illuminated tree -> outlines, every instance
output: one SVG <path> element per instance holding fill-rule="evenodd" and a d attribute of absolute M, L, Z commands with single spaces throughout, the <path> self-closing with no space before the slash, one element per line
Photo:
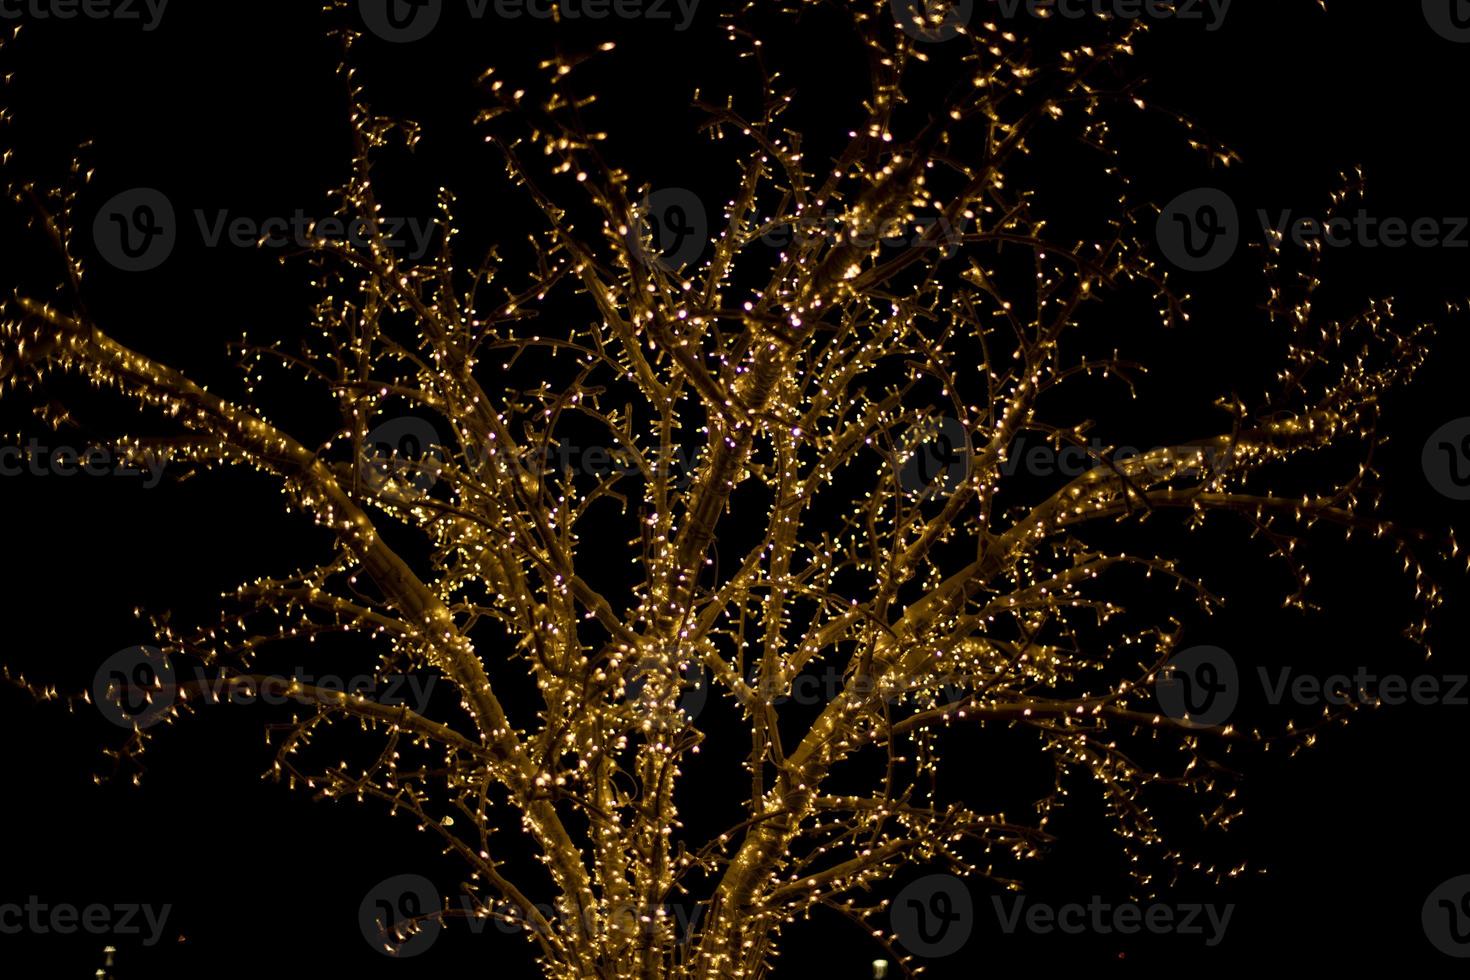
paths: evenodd
<path fill-rule="evenodd" d="M 6 394 L 37 392 L 53 375 L 72 374 L 138 405 L 137 432 L 115 443 L 129 457 L 160 453 L 174 471 L 244 465 L 277 479 L 288 507 L 332 531 L 337 547 L 302 570 L 243 584 L 216 623 L 191 631 L 150 613 L 160 650 L 226 670 L 226 688 L 273 686 L 313 709 L 279 736 L 274 775 L 330 798 L 376 799 L 411 815 L 464 861 L 480 913 L 525 925 L 549 977 L 758 977 L 769 972 L 783 927 L 824 904 L 866 922 L 885 943 L 881 883 L 902 865 L 926 862 L 1008 885 L 1041 850 L 1073 778 L 1092 779 L 1143 890 L 1186 859 L 1166 843 L 1155 808 L 1169 792 L 1195 798 L 1207 825 L 1225 828 L 1236 815 L 1233 785 L 1218 756 L 1265 735 L 1171 717 L 1156 702 L 1155 682 L 1181 644 L 1182 621 L 1219 605 L 1189 558 L 1160 551 L 1159 525 L 1197 529 L 1218 520 L 1264 542 L 1300 583 L 1286 605 L 1310 606 L 1296 544 L 1314 527 L 1365 531 L 1399 553 L 1425 615 L 1407 633 L 1421 643 L 1438 596 L 1407 536 L 1380 517 L 1372 458 L 1382 394 L 1410 379 L 1424 358 L 1427 325 L 1400 326 L 1386 302 L 1329 322 L 1312 311 L 1320 249 L 1295 268 L 1279 239 L 1266 244 L 1267 319 L 1283 354 L 1274 390 L 1220 401 L 1217 429 L 1125 459 L 1089 447 L 1086 471 L 1044 491 L 1006 464 L 1019 439 L 1040 434 L 1055 450 L 1092 445 L 1059 392 L 1103 380 L 1130 386 L 1148 366 L 1090 352 L 1122 301 L 1142 296 L 1169 327 L 1189 318 L 1151 244 L 1158 211 L 1134 200 L 1119 122 L 1162 118 L 1215 164 L 1232 159 L 1180 119 L 1151 111 L 1127 69 L 1145 26 L 1097 24 L 1086 30 L 896 20 L 887 1 L 841 5 L 871 70 L 849 109 L 862 115 L 834 158 L 810 159 L 783 119 L 794 101 L 759 40 L 762 23 L 799 11 L 745 10 L 727 19 L 729 40 L 751 71 L 724 99 L 697 98 L 713 138 L 731 149 L 730 188 L 716 230 L 691 258 L 668 236 L 688 224 L 668 196 L 606 158 L 596 99 L 575 88 L 581 60 L 557 55 L 538 79 L 484 75 L 486 141 L 545 221 L 504 235 L 488 256 L 458 256 L 456 196 L 441 189 L 437 250 L 410 260 L 390 245 L 372 165 L 385 146 L 418 141 L 418 127 L 373 114 L 351 68 L 354 37 L 343 35 L 355 146 L 340 213 L 370 227 L 366 245 L 320 236 L 309 249 L 318 300 L 304 345 L 242 345 L 243 397 L 232 400 L 114 339 L 87 313 L 73 218 L 80 188 L 11 187 L 65 264 L 55 295 L 18 290 L 0 324 Z M 257 669 L 274 644 L 355 634 L 377 676 L 429 671 L 453 687 L 458 702 L 422 712 L 276 678 Z M 958 728 L 1028 737 L 1056 789 L 1024 814 L 967 805 L 964 775 L 947 775 L 945 743 Z M 269 422 L 256 392 L 278 370 L 336 402 L 335 435 L 316 445 Z M 676 796 L 734 782 L 745 787 L 745 808 L 712 840 L 685 840 Z M 699 755 L 713 725 L 749 738 L 744 771 L 714 766 Z M 381 433 L 408 418 L 435 434 L 433 446 L 384 455 Z M 521 834 L 533 844 L 545 875 L 510 881 L 502 864 Z M 592 469 L 549 462 L 569 443 L 601 445 L 616 465 Z M 792 697 L 800 679 L 825 671 L 841 680 L 818 705 Z M 164 722 L 190 713 L 194 693 L 157 690 Z M 700 902 L 704 914 L 688 936 L 665 910 L 672 901 Z M 627 544 L 615 562 L 583 540 L 612 526 Z M 135 759 L 157 730 L 138 728 L 119 758 Z M 65 409 L 38 398 L 38 417 L 56 425 Z M 354 763 L 311 762 L 346 744 Z M 958 453 L 933 465 L 936 432 Z"/>

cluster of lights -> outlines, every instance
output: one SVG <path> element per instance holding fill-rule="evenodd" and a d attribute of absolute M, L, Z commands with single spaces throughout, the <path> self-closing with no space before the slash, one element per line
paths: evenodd
<path fill-rule="evenodd" d="M 1154 604 L 1220 605 L 1184 560 L 1148 553 L 1144 521 L 1239 520 L 1292 569 L 1300 586 L 1286 604 L 1306 608 L 1309 579 L 1296 545 L 1318 523 L 1381 537 L 1400 552 L 1426 614 L 1409 632 L 1420 643 L 1439 596 L 1409 539 L 1378 517 L 1371 456 L 1380 394 L 1410 378 L 1423 360 L 1425 326 L 1401 327 L 1387 302 L 1333 323 L 1312 314 L 1317 267 L 1287 276 L 1279 240 L 1269 254 L 1269 317 L 1289 352 L 1277 386 L 1254 406 L 1225 401 L 1223 435 L 1099 466 L 1024 508 L 1003 507 L 1005 453 L 1021 434 L 1042 432 L 1058 445 L 1087 445 L 1086 426 L 1045 423 L 1042 400 L 1076 378 L 1135 381 L 1123 359 L 1080 356 L 1068 346 L 1094 305 L 1125 289 L 1147 289 L 1166 323 L 1183 322 L 1185 305 L 1141 241 L 1110 119 L 1148 106 L 1116 81 L 1146 26 L 1127 23 L 1044 57 L 1002 25 L 969 24 L 941 68 L 971 78 L 923 127 L 906 123 L 906 87 L 941 55 L 895 27 L 887 0 L 856 4 L 854 25 L 872 53 L 864 121 L 833 161 L 812 161 L 782 120 L 794 99 L 739 13 L 729 17 L 729 40 L 752 67 L 751 92 L 708 103 L 709 135 L 737 149 L 737 188 L 701 263 L 678 270 L 650 260 L 638 190 L 585 125 L 597 100 L 570 90 L 578 61 L 550 59 L 538 94 L 485 73 L 487 141 L 545 221 L 522 256 L 508 240 L 471 265 L 456 260 L 456 196 L 440 188 L 441 253 L 408 263 L 376 232 L 368 246 L 317 242 L 312 335 L 300 352 L 242 341 L 243 396 L 228 399 L 110 338 L 78 302 L 85 271 L 71 244 L 77 189 L 11 188 L 64 259 L 67 288 L 51 299 L 18 294 L 0 322 L 0 388 L 32 390 L 63 372 L 130 399 L 172 434 L 119 440 L 125 454 L 159 453 L 177 467 L 248 466 L 279 480 L 285 505 L 333 533 L 338 547 L 326 562 L 239 587 L 219 623 L 190 632 L 149 617 L 164 652 L 231 668 L 242 685 L 269 647 L 349 634 L 377 647 L 380 674 L 435 669 L 460 696 L 438 719 L 295 683 L 289 692 L 311 710 L 273 728 L 274 776 L 328 798 L 386 801 L 463 859 L 483 914 L 523 925 L 552 978 L 763 977 L 785 928 L 821 905 L 848 913 L 891 949 L 881 902 L 863 899 L 904 864 L 927 861 L 1014 888 L 1016 868 L 1043 850 L 1075 776 L 1094 780 L 1142 890 L 1157 888 L 1157 861 L 1222 878 L 1243 870 L 1201 866 L 1169 848 L 1151 804 L 1159 786 L 1185 787 L 1206 799 L 1205 823 L 1226 828 L 1237 814 L 1235 790 L 1206 756 L 1263 733 L 1185 729 L 1151 707 L 1152 681 L 1179 644 L 1179 620 L 1163 613 L 1149 626 L 1116 598 L 1131 574 Z M 986 812 L 948 800 L 968 787 L 946 764 L 944 734 L 959 726 L 1029 731 L 1056 787 L 1030 814 Z M 1046 187 L 1029 158 L 1038 135 L 1070 127 L 1118 189 L 1111 235 L 1086 243 L 1049 237 Z M 357 462 L 375 424 L 410 412 L 440 419 L 448 437 L 430 491 L 366 483 Z M 961 420 L 974 449 L 964 481 L 943 497 L 916 498 L 899 477 L 908 431 L 941 413 Z M 373 115 L 350 63 L 340 67 L 352 93 L 353 170 L 340 199 L 372 226 L 381 211 L 369 164 L 392 141 L 417 142 L 418 128 Z M 574 423 L 596 425 L 637 464 L 605 479 L 529 473 L 515 463 Z M 257 393 L 277 370 L 324 390 L 340 412 L 340 431 L 312 446 L 269 422 Z M 703 780 L 748 782 L 747 810 L 709 842 L 684 840 L 676 795 Z M 1271 475 L 1342 444 L 1365 447 L 1355 471 L 1305 496 L 1272 493 Z M 835 663 L 847 682 L 795 740 L 779 703 L 802 673 Z M 607 593 L 606 555 L 582 546 L 582 531 L 624 520 L 629 557 L 641 580 L 626 597 Z M 740 725 L 751 743 L 743 774 L 700 765 L 701 723 Z M 794 241 L 773 257 L 759 240 L 772 228 L 836 210 L 850 233 Z M 520 834 L 532 840 L 546 880 L 510 882 L 499 858 Z M 719 695 L 697 720 L 680 710 L 690 669 L 705 669 Z M 892 255 L 857 233 L 896 222 L 917 229 L 916 246 Z M 541 703 L 503 705 L 491 674 L 529 673 Z M 384 541 L 384 525 L 420 531 L 429 558 L 417 568 Z M 686 488 L 657 464 L 679 445 L 698 445 L 696 480 Z M 307 763 L 345 722 L 363 760 Z M 691 942 L 662 911 L 671 900 L 709 901 Z M 587 310 L 586 323 L 557 329 L 534 312 L 569 299 Z M 722 527 L 765 527 L 739 554 L 719 549 Z M 1086 543 L 1092 526 L 1136 528 L 1123 549 Z M 953 258 L 940 229 L 967 228 Z M 152 735 L 140 730 L 119 757 L 135 757 Z M 49 400 L 37 410 L 48 425 L 65 419 Z M 873 969 L 919 972 L 908 956 Z M 613 910 L 648 909 L 631 929 Z M 43 698 L 55 690 L 11 677 Z M 180 696 L 168 721 L 194 709 Z M 1192 146 L 1229 160 L 1190 132 Z M 535 898 L 550 887 L 556 915 Z"/>

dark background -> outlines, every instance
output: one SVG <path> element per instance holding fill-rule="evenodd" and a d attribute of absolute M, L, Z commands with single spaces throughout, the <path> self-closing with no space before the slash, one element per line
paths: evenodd
<path fill-rule="evenodd" d="M 319 805 L 258 778 L 271 757 L 249 712 L 198 719 L 157 739 L 142 787 L 92 784 L 122 732 L 88 711 L 74 716 L 0 689 L 0 745 L 6 746 L 0 902 L 172 904 L 163 943 L 144 949 L 135 937 L 0 936 L 0 970 L 31 954 L 54 976 L 90 976 L 106 943 L 118 945 L 117 978 L 191 976 L 229 970 L 296 978 L 337 971 L 363 976 L 448 976 L 461 965 L 507 978 L 533 975 L 525 943 L 451 928 L 424 957 L 396 962 L 374 954 L 358 933 L 357 904 L 375 882 L 406 871 L 430 874 L 448 891 L 455 871 L 428 836 L 372 806 Z M 1221 946 L 1182 937 L 1030 937 L 1000 933 L 984 885 L 974 885 L 977 931 L 963 951 L 928 966 L 928 976 L 971 976 L 987 970 L 1164 969 L 1204 977 L 1261 968 L 1350 969 L 1397 961 L 1425 976 L 1452 975 L 1458 964 L 1429 946 L 1419 922 L 1424 897 L 1445 879 L 1470 872 L 1462 796 L 1470 707 L 1439 705 L 1369 712 L 1293 761 L 1271 754 L 1250 762 L 1246 812 L 1224 853 L 1269 870 L 1217 891 L 1186 881 L 1175 899 L 1237 904 Z M 317 4 L 173 0 L 157 31 L 106 21 L 32 22 L 6 51 L 18 171 L 48 182 L 63 179 L 74 145 L 91 138 L 96 177 L 77 205 L 80 217 L 126 187 L 157 186 L 187 215 L 194 207 L 256 217 L 322 212 L 325 192 L 344 176 L 348 150 L 336 50 Z M 1217 33 L 1195 24 L 1160 24 L 1140 54 L 1154 100 L 1186 113 L 1244 157 L 1227 171 L 1210 171 L 1169 149 L 1143 161 L 1160 199 L 1208 183 L 1228 189 L 1248 213 L 1257 208 L 1315 213 L 1346 168 L 1365 167 L 1370 212 L 1407 218 L 1470 215 L 1463 165 L 1464 87 L 1470 51 L 1434 34 L 1417 3 L 1363 4 L 1238 0 Z M 80 691 L 108 653 L 149 639 L 130 613 L 135 605 L 203 612 L 213 594 L 247 578 L 294 568 L 317 539 L 260 479 L 230 472 L 148 490 L 128 478 L 7 478 L 0 482 L 8 522 L 3 657 L 33 680 Z M 712 0 L 705 0 L 690 31 L 634 21 L 561 32 L 545 22 L 469 21 L 457 3 L 430 40 L 395 47 L 367 38 L 360 52 L 373 108 L 425 122 L 421 172 L 464 193 L 463 217 L 519 237 L 527 227 L 503 196 L 498 159 L 476 144 L 477 76 L 487 65 L 529 66 L 561 43 L 576 51 L 613 36 L 622 44 L 605 96 L 626 126 L 612 151 L 641 181 L 698 188 L 721 177 L 689 101 L 696 78 L 713 94 L 728 56 Z M 125 342 L 222 385 L 232 376 L 221 346 L 248 328 L 258 340 L 299 330 L 307 311 L 303 271 L 241 248 L 204 249 L 187 227 L 179 250 L 157 271 L 127 275 L 93 260 L 90 303 L 105 327 Z M 1255 661 L 1453 675 L 1467 672 L 1460 581 L 1450 577 L 1431 664 L 1397 637 L 1406 613 L 1403 580 L 1378 573 L 1392 558 L 1367 546 L 1322 554 L 1325 615 L 1282 620 L 1246 582 L 1234 610 L 1195 635 Z M 1434 493 L 1420 468 L 1420 448 L 1436 427 L 1470 412 L 1463 376 L 1465 320 L 1440 315 L 1445 301 L 1463 296 L 1470 249 L 1347 249 L 1333 257 L 1325 305 L 1392 294 L 1406 317 L 1444 321 L 1426 373 L 1388 405 L 1387 508 L 1394 517 L 1438 535 L 1462 520 L 1464 507 Z M 1186 279 L 1196 298 L 1194 321 L 1152 342 L 1169 390 L 1208 402 L 1268 366 L 1278 351 L 1261 342 L 1260 281 L 1244 251 L 1222 273 Z M 1033 899 L 1056 903 L 1128 896 L 1116 849 L 1094 821 L 1080 818 L 1029 879 Z M 819 916 L 787 930 L 778 974 L 865 978 L 877 950 L 851 924 Z M 803 59 L 797 119 L 821 120 L 844 87 L 842 46 L 818 25 L 789 48 Z M 27 286 L 52 281 L 38 238 L 22 234 L 23 212 L 10 207 L 3 222 L 6 263 Z M 1229 579 L 1235 556 L 1220 551 L 1209 570 Z"/>

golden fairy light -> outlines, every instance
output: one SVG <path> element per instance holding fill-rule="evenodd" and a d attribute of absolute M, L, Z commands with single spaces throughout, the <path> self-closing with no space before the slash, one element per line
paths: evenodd
<path fill-rule="evenodd" d="M 1221 602 L 1198 575 L 1209 556 L 1157 553 L 1152 527 L 1230 525 L 1263 542 L 1301 586 L 1285 603 L 1307 609 L 1309 576 L 1296 545 L 1315 527 L 1367 533 L 1398 553 L 1427 617 L 1440 599 L 1409 538 L 1379 517 L 1372 457 L 1381 395 L 1415 375 L 1429 327 L 1399 324 L 1386 301 L 1331 321 L 1312 310 L 1320 251 L 1300 273 L 1277 241 L 1267 243 L 1268 319 L 1285 357 L 1273 392 L 1219 402 L 1220 424 L 1192 441 L 1117 460 L 1106 450 L 1057 488 L 1010 480 L 1009 454 L 1022 437 L 1041 434 L 1055 449 L 1089 445 L 1090 425 L 1048 416 L 1055 393 L 1082 383 L 1136 384 L 1148 366 L 1085 351 L 1099 309 L 1132 292 L 1184 330 L 1186 304 L 1147 240 L 1153 213 L 1135 204 L 1117 120 L 1151 113 L 1126 70 L 1146 24 L 1101 24 L 1088 40 L 1061 41 L 1052 24 L 971 23 L 941 46 L 897 27 L 887 0 L 843 5 L 870 54 L 871 79 L 854 80 L 854 106 L 866 115 L 834 157 L 818 159 L 783 119 L 795 102 L 743 10 L 727 17 L 728 40 L 756 82 L 720 99 L 697 95 L 712 138 L 730 149 L 730 186 L 697 258 L 670 262 L 649 233 L 656 192 L 610 160 L 595 97 L 576 88 L 580 59 L 551 58 L 538 79 L 484 74 L 486 144 L 543 220 L 465 262 L 454 193 L 439 189 L 437 250 L 408 261 L 388 243 L 371 163 L 388 145 L 419 140 L 419 128 L 373 114 L 344 43 L 355 145 L 341 206 L 369 227 L 368 242 L 313 241 L 315 304 L 305 348 L 241 343 L 246 398 L 230 400 L 110 336 L 79 301 L 87 277 L 72 240 L 81 165 L 65 189 L 10 188 L 63 259 L 63 291 L 15 294 L 0 325 L 4 394 L 22 397 L 63 373 L 138 404 L 137 433 L 116 442 L 124 455 L 161 454 L 173 469 L 247 466 L 278 480 L 283 505 L 333 532 L 336 551 L 302 568 L 240 585 L 217 622 L 191 631 L 149 614 L 160 649 L 218 667 L 233 685 L 271 683 L 254 665 L 275 645 L 356 635 L 378 677 L 430 670 L 453 686 L 459 703 L 418 711 L 293 681 L 282 688 L 307 710 L 273 732 L 274 776 L 326 798 L 380 801 L 437 835 L 462 862 L 482 914 L 523 925 L 550 978 L 761 977 L 770 970 L 786 927 L 820 905 L 851 915 L 887 947 L 874 973 L 916 971 L 888 934 L 880 888 L 899 866 L 924 862 L 1006 885 L 1048 844 L 1052 819 L 1076 780 L 1093 780 L 1143 890 L 1166 868 L 1198 864 L 1169 847 L 1155 814 L 1163 793 L 1199 802 L 1205 824 L 1225 828 L 1237 816 L 1235 788 L 1212 756 L 1268 737 L 1254 730 L 1190 728 L 1159 712 L 1152 682 L 1179 646 L 1183 621 Z M 958 803 L 976 780 L 944 748 L 959 728 L 1027 736 L 1055 789 L 1026 813 Z M 1089 166 L 1115 189 L 1090 239 L 1053 235 L 1055 188 L 1035 154 L 1074 137 L 1065 172 Z M 341 417 L 335 436 L 315 446 L 271 423 L 257 394 L 278 371 L 328 394 Z M 386 477 L 360 465 L 379 426 L 409 415 L 432 422 L 435 452 L 392 459 Z M 935 424 L 958 423 L 968 448 L 959 474 L 942 488 L 905 478 Z M 734 781 L 745 804 L 711 840 L 687 839 L 678 800 Z M 620 464 L 597 472 L 543 464 L 549 450 L 593 431 Z M 749 740 L 742 769 L 721 768 L 699 752 L 712 725 Z M 529 839 L 545 872 L 530 881 L 509 881 L 501 858 Z M 818 704 L 794 705 L 793 691 L 814 675 L 837 678 Z M 411 529 L 429 557 L 413 562 L 389 545 Z M 322 753 L 343 741 L 375 745 L 363 761 Z M 1320 459 L 1344 446 L 1356 462 L 1338 479 Z M 1231 156 L 1176 119 L 1189 143 L 1220 161 Z M 703 907 L 687 935 L 669 906 Z M 768 244 L 772 229 L 813 227 L 822 231 Z M 538 703 L 502 695 L 519 673 Z M 198 699 L 180 695 L 167 720 L 195 713 Z M 121 756 L 141 753 L 154 733 L 138 730 Z M 38 398 L 41 421 L 59 423 L 63 408 Z M 904 248 L 864 231 L 905 228 Z M 909 93 L 927 80 L 925 112 L 913 113 Z M 624 533 L 621 553 L 583 543 Z M 709 703 L 689 709 L 701 675 Z"/>

